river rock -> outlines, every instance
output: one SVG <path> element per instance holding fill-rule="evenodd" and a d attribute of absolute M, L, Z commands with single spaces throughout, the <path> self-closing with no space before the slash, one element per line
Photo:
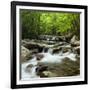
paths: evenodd
<path fill-rule="evenodd" d="M 42 73 L 42 77 L 57 77 L 58 75 L 57 74 L 50 71 L 43 71 Z"/>
<path fill-rule="evenodd" d="M 42 40 L 53 41 L 64 41 L 65 39 L 65 37 L 63 36 L 57 36 L 53 35 L 55 36 L 51 35 L 40 35 L 39 34 L 38 39 Z"/>
<path fill-rule="evenodd" d="M 49 45 L 45 43 L 44 43 L 41 41 L 39 41 L 31 40 L 27 42 L 27 41 L 22 40 L 23 45 L 22 43 L 22 45 L 31 51 L 31 50 L 36 49 L 37 49 L 39 53 L 43 51 L 44 48 L 49 48 L 53 47 L 53 45 Z"/>
<path fill-rule="evenodd" d="M 71 42 L 70 40 L 71 46 L 75 47 L 76 46 L 80 46 L 80 39 L 79 41 L 75 35 L 74 35 L 71 40 Z"/>
<path fill-rule="evenodd" d="M 68 33 L 66 36 L 65 34 L 66 42 L 70 42 L 71 39 L 73 35 L 71 34 L 73 33 Z"/>
<path fill-rule="evenodd" d="M 76 41 L 73 43 L 71 43 L 72 48 L 73 47 L 80 46 L 80 41 Z"/>
<path fill-rule="evenodd" d="M 71 45 L 61 45 L 63 46 L 59 46 L 52 48 L 53 50 L 52 49 L 53 53 L 54 54 L 59 53 L 61 51 L 64 53 L 71 51 L 72 49 Z"/>
<path fill-rule="evenodd" d="M 35 54 L 36 58 L 38 61 L 42 59 L 44 56 L 43 54 L 36 54 L 36 56 Z"/>
<path fill-rule="evenodd" d="M 75 44 L 76 46 L 80 46 L 80 41 L 76 41 Z"/>
<path fill-rule="evenodd" d="M 30 60 L 31 54 L 30 56 L 30 51 L 26 48 L 23 46 L 21 46 L 21 62 L 24 62 L 28 60 L 29 58 Z"/>
<path fill-rule="evenodd" d="M 31 50 L 32 54 L 37 54 L 39 52 L 38 49 L 35 49 Z"/>
<path fill-rule="evenodd" d="M 48 66 L 46 65 L 42 66 L 44 65 L 39 65 L 38 67 L 37 65 L 36 71 L 37 75 L 41 75 L 41 73 L 46 70 L 47 70 Z"/>
<path fill-rule="evenodd" d="M 77 41 L 77 38 L 75 34 L 71 39 L 70 43 L 75 43 L 73 42 Z"/>
<path fill-rule="evenodd" d="M 29 42 L 24 42 L 24 46 L 27 48 L 32 50 L 33 49 L 38 49 L 36 48 L 41 47 L 36 43 L 31 41 Z"/>
<path fill-rule="evenodd" d="M 54 48 L 51 49 L 53 49 L 52 52 L 53 54 L 58 53 L 62 50 L 62 47 L 58 47 Z"/>
<path fill-rule="evenodd" d="M 79 53 L 80 55 L 80 46 L 78 46 L 74 48 L 78 55 Z"/>
<path fill-rule="evenodd" d="M 47 69 L 42 70 L 39 74 L 41 78 L 42 77 L 58 77 L 71 76 L 75 76 L 80 74 L 80 63 L 78 59 L 78 61 L 74 61 L 70 60 L 70 58 L 65 57 L 62 61 L 61 63 L 42 63 L 44 62 L 39 63 L 39 65 L 46 66 L 47 66 Z"/>
<path fill-rule="evenodd" d="M 80 55 L 77 54 L 76 57 L 79 61 L 80 59 Z"/>
<path fill-rule="evenodd" d="M 53 48 L 55 48 L 65 45 L 67 45 L 67 42 L 56 42 L 58 43 L 54 44 Z"/>
<path fill-rule="evenodd" d="M 66 48 L 64 48 L 63 51 L 63 53 L 69 52 L 70 49 Z"/>
<path fill-rule="evenodd" d="M 29 64 L 26 68 L 32 68 L 33 66 L 33 64 Z"/>
<path fill-rule="evenodd" d="M 32 70 L 30 69 L 34 66 L 31 64 L 30 64 L 26 67 L 26 71 L 29 72 Z"/>

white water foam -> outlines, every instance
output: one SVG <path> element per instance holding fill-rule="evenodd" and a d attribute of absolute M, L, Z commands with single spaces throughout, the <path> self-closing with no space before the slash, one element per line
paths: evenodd
<path fill-rule="evenodd" d="M 37 64 L 36 57 L 32 58 L 34 59 L 29 60 L 29 61 L 22 64 L 21 67 L 21 80 L 30 80 L 32 78 L 38 78 L 40 77 L 36 75 L 36 71 L 35 71 L 37 67 L 36 66 Z M 29 64 L 33 65 L 33 66 L 30 71 L 29 73 L 26 69 L 28 65 L 31 65 Z"/>
<path fill-rule="evenodd" d="M 36 64 L 37 66 L 38 62 L 51 63 L 61 63 L 64 58 L 66 57 L 70 58 L 70 60 L 76 61 L 76 57 L 75 59 L 76 54 L 68 52 L 66 53 L 62 53 L 62 52 L 61 50 L 59 54 L 52 54 L 52 49 L 49 49 L 45 54 L 44 50 L 41 54 L 45 55 L 44 56 L 44 58 L 43 58 L 39 61 L 36 60 L 36 57 L 35 57 L 27 62 L 23 63 L 21 66 L 21 80 L 30 80 L 32 78 L 39 78 L 41 77 L 37 76 L 35 71 L 37 67 Z M 32 64 L 33 66 L 30 71 L 31 72 L 27 72 L 26 69 L 27 66 L 29 65 Z"/>

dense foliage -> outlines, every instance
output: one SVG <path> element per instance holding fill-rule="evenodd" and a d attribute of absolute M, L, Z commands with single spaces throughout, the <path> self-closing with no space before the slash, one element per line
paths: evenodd
<path fill-rule="evenodd" d="M 70 35 L 68 34 L 77 35 L 79 38 L 80 34 L 79 36 L 80 30 L 80 13 L 75 13 L 59 12 L 54 12 L 38 11 L 24 10 L 20 10 L 20 19 L 21 23 L 20 27 L 21 25 L 22 34 L 22 38 L 37 38 L 39 34 L 40 35 L 60 35 L 58 36 L 63 35 Z"/>

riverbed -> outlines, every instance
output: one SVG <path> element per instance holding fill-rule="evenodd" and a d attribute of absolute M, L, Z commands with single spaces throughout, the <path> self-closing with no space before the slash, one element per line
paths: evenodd
<path fill-rule="evenodd" d="M 46 77 L 44 78 L 48 77 L 46 78 L 55 77 L 71 76 L 75 76 L 80 74 L 80 58 L 76 58 L 78 57 L 76 56 L 80 57 L 79 56 L 75 51 L 71 45 L 72 44 L 67 43 L 56 46 L 58 47 L 54 46 L 58 43 L 50 44 L 50 43 L 46 45 L 44 45 L 48 47 L 47 51 L 45 46 L 42 50 L 43 51 L 41 51 L 37 53 L 33 54 L 33 57 L 22 63 L 21 64 L 21 79 L 24 80 L 30 80 L 32 78 L 43 78 Z M 59 46 L 59 50 L 58 48 Z M 52 48 L 53 47 L 55 48 Z"/>

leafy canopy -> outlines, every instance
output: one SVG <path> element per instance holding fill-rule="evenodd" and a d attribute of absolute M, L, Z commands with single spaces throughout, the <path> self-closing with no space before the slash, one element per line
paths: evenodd
<path fill-rule="evenodd" d="M 43 11 L 39 11 L 23 10 L 24 9 L 20 10 L 20 19 L 21 23 L 20 27 L 21 25 L 22 34 L 22 38 L 37 38 L 39 34 L 40 35 L 64 35 L 73 34 L 74 36 L 74 34 L 78 36 L 79 38 L 80 34 L 79 36 L 80 30 L 80 13 L 76 13 L 64 12 L 55 12 Z"/>

